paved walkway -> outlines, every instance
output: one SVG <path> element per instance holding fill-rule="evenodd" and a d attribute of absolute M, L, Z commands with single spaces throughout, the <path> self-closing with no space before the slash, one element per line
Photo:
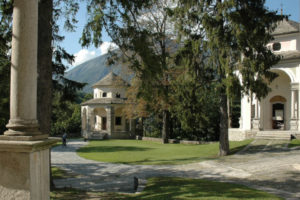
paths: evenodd
<path fill-rule="evenodd" d="M 288 149 L 285 141 L 265 141 L 257 140 L 236 155 L 226 157 L 215 160 L 201 162 L 192 164 L 163 166 L 153 165 L 130 165 L 106 163 L 88 160 L 80 157 L 75 153 L 77 149 L 87 144 L 86 142 L 75 140 L 69 142 L 67 147 L 58 146 L 52 149 L 51 157 L 52 165 L 57 166 L 75 174 L 80 175 L 74 178 L 55 180 L 56 187 L 71 187 L 75 188 L 95 191 L 118 192 L 134 192 L 134 177 L 138 177 L 141 188 L 145 184 L 145 180 L 150 177 L 158 176 L 177 177 L 203 178 L 243 184 L 253 188 L 267 191 L 288 199 L 300 199 L 300 148 Z"/>

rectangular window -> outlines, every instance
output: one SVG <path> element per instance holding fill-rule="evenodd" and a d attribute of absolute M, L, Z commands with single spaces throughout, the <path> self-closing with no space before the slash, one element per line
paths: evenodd
<path fill-rule="evenodd" d="M 115 125 L 121 125 L 122 123 L 122 117 L 116 117 L 115 120 Z"/>
<path fill-rule="evenodd" d="M 107 95 L 107 93 L 105 91 L 102 95 L 102 97 L 106 97 Z"/>

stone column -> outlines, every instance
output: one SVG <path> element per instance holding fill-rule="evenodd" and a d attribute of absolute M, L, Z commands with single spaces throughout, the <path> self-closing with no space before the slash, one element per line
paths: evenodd
<path fill-rule="evenodd" d="M 0 138 L 0 199 L 11 200 L 19 199 L 26 200 L 44 200 L 49 199 L 50 192 L 49 175 L 49 149 L 57 140 L 47 138 L 47 134 L 43 136 L 38 129 L 39 127 L 37 119 L 37 38 L 38 12 L 38 0 L 14 0 L 13 17 L 11 75 L 10 114 L 10 119 L 7 126 L 8 130 Z"/>
<path fill-rule="evenodd" d="M 94 108 L 89 107 L 88 112 L 88 135 L 91 135 L 91 132 L 94 131 L 95 124 L 94 115 Z"/>
<path fill-rule="evenodd" d="M 240 122 L 243 124 L 240 124 L 240 129 L 245 130 L 243 131 L 250 130 L 251 130 L 251 101 L 249 96 L 243 96 L 241 100 L 241 117 Z"/>
<path fill-rule="evenodd" d="M 108 106 L 106 107 L 107 119 L 107 129 L 109 137 L 111 138 L 113 137 L 114 127 L 114 107 L 112 106 Z"/>
<path fill-rule="evenodd" d="M 299 106 L 300 102 L 300 90 L 298 89 L 297 92 L 297 100 L 296 107 L 297 117 L 298 131 L 300 132 L 300 104 Z M 299 89 L 300 87 L 300 82 L 298 86 L 298 87 Z M 300 138 L 300 133 L 299 135 Z"/>
<path fill-rule="evenodd" d="M 292 89 L 291 92 L 291 113 L 290 126 L 290 130 L 298 130 L 298 127 L 297 116 L 296 112 L 298 108 L 297 107 L 296 94 L 297 96 L 296 92 L 298 92 L 294 89 Z"/>
<path fill-rule="evenodd" d="M 35 140 L 44 138 L 48 135 L 41 135 L 38 129 L 37 112 L 36 114 L 37 106 L 37 48 L 38 34 L 37 30 L 38 20 L 38 0 L 14 0 L 13 19 L 13 30 L 12 45 L 11 68 L 10 105 L 10 119 L 7 128 L 10 129 L 3 134 L 7 136 L 29 136 L 27 137 L 22 137 L 22 139 Z"/>
<path fill-rule="evenodd" d="M 255 107 L 253 123 L 253 129 L 258 130 L 260 127 L 260 119 L 259 115 L 260 117 L 259 110 L 260 110 L 259 107 L 259 101 L 256 97 L 255 99 Z"/>
<path fill-rule="evenodd" d="M 299 93 L 298 95 L 299 91 L 300 90 L 296 91 L 296 94 L 295 99 L 296 97 L 295 104 L 295 109 L 294 107 L 295 111 L 295 118 L 298 119 L 299 119 L 299 96 L 298 98 Z"/>
<path fill-rule="evenodd" d="M 257 119 L 258 117 L 258 99 L 255 99 L 255 109 L 254 118 Z"/>
<path fill-rule="evenodd" d="M 295 92 L 297 91 L 293 90 L 291 92 L 291 119 L 295 119 Z"/>

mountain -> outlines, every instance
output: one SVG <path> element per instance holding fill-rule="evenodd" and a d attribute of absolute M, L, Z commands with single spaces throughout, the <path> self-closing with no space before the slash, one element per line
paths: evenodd
<path fill-rule="evenodd" d="M 132 75 L 130 76 L 128 72 L 129 71 L 127 67 L 118 64 L 110 66 L 106 65 L 106 61 L 109 55 L 105 54 L 85 62 L 77 66 L 71 70 L 67 72 L 66 73 L 65 77 L 71 80 L 72 80 L 83 83 L 87 83 L 87 86 L 84 87 L 83 92 L 88 93 L 92 93 L 93 90 L 92 87 L 93 84 L 100 80 L 110 72 L 112 71 L 116 74 L 123 78 L 127 83 L 131 79 Z"/>

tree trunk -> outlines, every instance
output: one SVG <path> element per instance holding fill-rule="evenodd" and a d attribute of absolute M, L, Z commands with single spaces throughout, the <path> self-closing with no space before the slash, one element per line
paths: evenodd
<path fill-rule="evenodd" d="M 232 128 L 232 113 L 231 106 L 231 102 L 229 98 L 227 98 L 227 104 L 228 118 L 228 128 Z"/>
<path fill-rule="evenodd" d="M 227 102 L 227 96 L 225 92 L 225 89 L 223 89 L 221 93 L 220 102 L 220 128 L 219 147 L 219 154 L 220 156 L 224 156 L 228 155 L 229 151 L 229 147 L 228 132 L 228 121 Z"/>
<path fill-rule="evenodd" d="M 53 0 L 40 0 L 39 3 L 38 28 L 38 69 L 37 67 L 38 72 L 37 99 L 37 116 L 39 123 L 40 127 L 40 131 L 44 134 L 50 134 L 51 126 L 52 90 L 52 45 L 52 18 L 53 4 Z M 51 152 L 49 153 L 50 165 L 50 186 L 52 189 L 54 185 L 53 182 L 51 170 Z"/>
<path fill-rule="evenodd" d="M 174 121 L 172 117 L 170 117 L 169 123 L 170 121 L 169 128 L 169 138 L 175 139 L 174 138 L 174 132 L 173 127 L 174 125 Z"/>
<path fill-rule="evenodd" d="M 168 110 L 164 110 L 163 113 L 163 122 L 162 137 L 163 143 L 168 143 L 169 136 L 170 130 L 170 114 Z"/>

